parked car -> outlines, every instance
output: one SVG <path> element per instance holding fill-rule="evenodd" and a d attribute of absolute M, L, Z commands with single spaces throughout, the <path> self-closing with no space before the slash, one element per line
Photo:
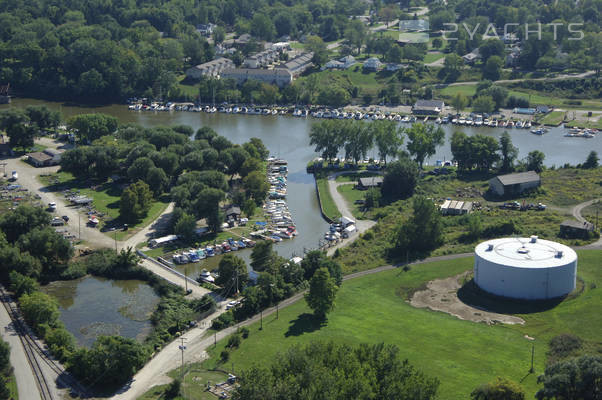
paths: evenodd
<path fill-rule="evenodd" d="M 11 176 L 10 181 L 16 181 L 18 178 L 18 172 L 16 171 L 12 171 Z"/>
<path fill-rule="evenodd" d="M 56 211 L 57 206 L 55 202 L 50 202 L 48 205 L 48 211 L 52 212 Z"/>
<path fill-rule="evenodd" d="M 63 215 L 62 218 L 65 222 L 68 222 L 69 221 L 69 217 L 67 215 Z"/>

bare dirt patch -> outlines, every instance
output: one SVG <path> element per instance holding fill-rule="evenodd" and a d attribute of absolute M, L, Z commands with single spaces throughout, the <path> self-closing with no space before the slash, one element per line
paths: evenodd
<path fill-rule="evenodd" d="M 524 320 L 518 317 L 492 312 L 464 303 L 458 297 L 457 292 L 462 286 L 461 282 L 465 281 L 470 272 L 468 271 L 458 275 L 444 279 L 440 279 L 429 281 L 425 290 L 417 291 L 412 297 L 410 301 L 411 305 L 417 308 L 428 308 L 434 311 L 441 311 L 452 315 L 460 319 L 476 322 L 483 322 L 489 324 L 501 323 L 508 324 L 525 324 Z"/>

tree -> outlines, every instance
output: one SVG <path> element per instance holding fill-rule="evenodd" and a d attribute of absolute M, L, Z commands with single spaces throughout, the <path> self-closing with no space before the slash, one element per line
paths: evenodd
<path fill-rule="evenodd" d="M 403 129 L 399 128 L 394 121 L 377 120 L 368 126 L 372 130 L 371 134 L 374 138 L 377 148 L 378 148 L 380 160 L 386 164 L 387 156 L 393 156 L 397 154 L 403 142 Z"/>
<path fill-rule="evenodd" d="M 34 139 L 38 129 L 35 124 L 30 124 L 29 116 L 21 109 L 10 108 L 0 112 L 0 129 L 5 130 L 9 138 L 9 143 L 11 147 L 19 147 L 28 148 L 34 145 Z"/>
<path fill-rule="evenodd" d="M 401 159 L 389 164 L 386 169 L 381 190 L 383 196 L 395 199 L 404 199 L 412 196 L 418 181 L 419 173 L 418 165 L 406 157 L 402 157 Z"/>
<path fill-rule="evenodd" d="M 592 150 L 589 154 L 586 160 L 582 165 L 582 168 L 589 169 L 594 169 L 598 167 L 599 165 L 599 160 L 597 152 Z"/>
<path fill-rule="evenodd" d="M 525 400 L 525 394 L 521 387 L 516 383 L 503 378 L 498 377 L 495 381 L 489 383 L 478 387 L 471 392 L 471 400 Z"/>
<path fill-rule="evenodd" d="M 484 41 L 479 48 L 479 53 L 481 56 L 484 63 L 486 63 L 491 56 L 504 57 L 505 54 L 504 49 L 504 44 L 501 40 L 496 38 L 492 38 Z"/>
<path fill-rule="evenodd" d="M 314 250 L 307 253 L 301 262 L 300 266 L 303 271 L 303 278 L 308 281 L 312 278 L 317 270 L 321 268 L 327 268 L 330 275 L 334 280 L 337 286 L 341 286 L 343 276 L 341 266 L 337 263 L 329 259 L 324 251 L 318 250 Z"/>
<path fill-rule="evenodd" d="M 33 328 L 39 334 L 42 325 L 47 325 L 53 328 L 57 324 L 59 316 L 58 302 L 50 296 L 40 291 L 36 291 L 31 294 L 24 294 L 19 299 L 19 305 L 25 319 Z"/>
<path fill-rule="evenodd" d="M 473 100 L 472 105 L 474 111 L 478 113 L 490 113 L 494 111 L 495 107 L 495 103 L 491 96 L 482 95 Z"/>
<path fill-rule="evenodd" d="M 10 290 L 14 293 L 17 298 L 21 297 L 24 294 L 31 294 L 38 289 L 38 285 L 37 281 L 33 278 L 23 275 L 16 271 L 12 271 L 9 276 L 10 284 Z"/>
<path fill-rule="evenodd" d="M 297 345 L 276 356 L 272 364 L 253 367 L 243 372 L 240 377 L 238 386 L 233 394 L 233 400 L 295 399 L 302 400 L 309 400 L 316 397 L 317 392 L 322 399 L 366 399 L 431 400 L 435 398 L 439 383 L 437 379 L 426 376 L 401 358 L 399 348 L 394 345 L 376 344 L 363 344 L 353 346 L 339 342 L 326 342 L 314 341 L 302 347 Z"/>
<path fill-rule="evenodd" d="M 364 205 L 365 209 L 369 210 L 379 205 L 381 197 L 381 191 L 375 188 L 370 188 L 370 189 L 366 191 L 364 198 Z"/>
<path fill-rule="evenodd" d="M 165 398 L 168 399 L 174 399 L 181 395 L 181 380 L 176 378 L 168 385 L 168 387 L 165 392 Z"/>
<path fill-rule="evenodd" d="M 76 132 L 80 140 L 90 142 L 103 136 L 111 134 L 115 132 L 118 126 L 118 122 L 117 118 L 101 113 L 97 113 L 95 114 L 83 114 L 72 117 L 67 120 L 67 128 Z"/>
<path fill-rule="evenodd" d="M 602 357 L 597 355 L 584 355 L 578 358 L 559 362 L 546 367 L 544 375 L 538 377 L 538 383 L 543 383 L 543 388 L 536 393 L 537 400 L 550 400 L 554 399 L 597 400 L 602 392 L 600 386 L 600 382 L 602 378 Z"/>
<path fill-rule="evenodd" d="M 351 97 L 348 90 L 340 86 L 336 85 L 332 85 L 319 91 L 318 99 L 318 103 L 336 108 L 344 106 L 350 103 Z"/>
<path fill-rule="evenodd" d="M 488 79 L 492 81 L 496 81 L 500 79 L 501 75 L 502 67 L 504 65 L 503 61 L 501 57 L 496 55 L 493 55 L 485 62 L 483 70 L 483 79 Z"/>
<path fill-rule="evenodd" d="M 319 268 L 314 274 L 309 283 L 309 290 L 305 297 L 308 306 L 314 311 L 314 315 L 320 320 L 325 320 L 327 315 L 334 307 L 334 302 L 338 288 L 333 278 L 332 279 L 327 268 Z"/>
<path fill-rule="evenodd" d="M 179 217 L 177 221 L 174 226 L 174 232 L 180 238 L 186 242 L 191 243 L 194 241 L 197 236 L 196 233 L 196 219 L 191 215 L 186 213 L 182 213 Z"/>
<path fill-rule="evenodd" d="M 251 34 L 256 37 L 262 40 L 270 41 L 274 38 L 276 34 L 276 30 L 273 21 L 266 14 L 260 13 L 255 13 L 251 21 Z"/>
<path fill-rule="evenodd" d="M 456 54 L 452 53 L 445 56 L 444 62 L 444 66 L 442 72 L 442 73 L 446 75 L 446 82 L 455 82 L 460 75 L 464 62 L 462 58 Z"/>
<path fill-rule="evenodd" d="M 169 179 L 163 169 L 155 167 L 151 167 L 148 171 L 144 180 L 151 185 L 153 194 L 155 197 L 159 197 L 167 186 L 169 182 Z"/>
<path fill-rule="evenodd" d="M 512 143 L 510 136 L 507 131 L 504 131 L 499 140 L 502 161 L 501 168 L 501 172 L 511 172 L 514 168 L 514 161 L 518 154 L 518 149 Z"/>
<path fill-rule="evenodd" d="M 441 128 L 431 124 L 416 123 L 410 128 L 406 128 L 405 131 L 408 137 L 409 141 L 407 148 L 410 154 L 414 155 L 416 160 L 421 168 L 422 168 L 425 158 L 434 155 L 437 147 L 442 145 L 445 134 Z"/>
<path fill-rule="evenodd" d="M 398 229 L 398 235 L 395 250 L 399 256 L 405 256 L 409 257 L 410 255 L 421 256 L 426 254 L 443 244 L 443 229 L 439 209 L 435 205 L 432 200 L 422 196 L 418 196 L 413 199 L 413 214 L 411 218 L 400 225 Z"/>
<path fill-rule="evenodd" d="M 539 173 L 543 170 L 544 166 L 543 167 L 543 162 L 545 158 L 545 154 L 537 150 L 536 150 L 529 152 L 526 161 L 526 166 L 527 170 L 531 170 Z"/>
<path fill-rule="evenodd" d="M 274 244 L 270 241 L 259 241 L 252 250 L 251 255 L 251 260 L 252 260 L 250 264 L 254 271 L 260 272 L 266 270 L 271 264 L 275 256 L 272 246 Z"/>
<path fill-rule="evenodd" d="M 0 340 L 0 370 L 4 373 L 8 372 L 10 368 L 10 347 L 8 343 L 1 339 Z"/>
<path fill-rule="evenodd" d="M 506 104 L 506 100 L 508 96 L 508 90 L 504 87 L 496 85 L 492 85 L 476 93 L 479 96 L 491 96 L 495 104 L 495 109 L 502 108 Z"/>
<path fill-rule="evenodd" d="M 152 193 L 148 185 L 144 182 L 139 180 L 135 183 L 128 186 L 122 193 L 120 201 L 120 217 L 127 222 L 135 222 L 138 220 L 143 218 L 147 213 L 152 203 Z"/>
<path fill-rule="evenodd" d="M 467 106 L 468 102 L 468 100 L 466 96 L 462 93 L 458 92 L 452 99 L 451 104 L 454 109 L 458 113 L 460 113 Z"/>
<path fill-rule="evenodd" d="M 226 33 L 225 29 L 221 26 L 216 26 L 213 30 L 212 34 L 212 38 L 213 38 L 215 44 L 222 44 L 225 39 Z"/>
<path fill-rule="evenodd" d="M 321 66 L 328 61 L 328 50 L 326 45 L 320 37 L 309 35 L 307 39 L 305 46 L 308 52 L 313 52 L 312 62 L 318 66 Z M 306 80 L 309 80 L 309 76 Z M 311 97 L 310 100 L 311 103 Z"/>
<path fill-rule="evenodd" d="M 243 186 L 248 196 L 253 199 L 259 206 L 264 199 L 265 199 L 269 189 L 269 183 L 265 180 L 265 175 L 258 171 L 253 171 L 243 178 Z"/>
<path fill-rule="evenodd" d="M 366 28 L 363 22 L 359 20 L 352 20 L 348 25 L 344 32 L 345 38 L 349 43 L 353 47 L 357 49 L 357 53 L 360 54 L 361 52 L 361 48 L 365 40 L 367 32 Z"/>
<path fill-rule="evenodd" d="M 42 105 L 38 106 L 31 105 L 26 107 L 25 111 L 29 119 L 32 123 L 36 124 L 39 129 L 43 131 L 51 129 L 56 129 L 60 123 L 62 118 L 60 112 L 50 110 L 46 105 Z"/>
<path fill-rule="evenodd" d="M 48 213 L 41 208 L 28 205 L 21 205 L 9 213 L 3 213 L 0 217 L 0 228 L 4 233 L 8 242 L 11 243 L 15 242 L 21 235 L 39 227 L 49 226 L 50 222 L 50 217 Z"/>
<path fill-rule="evenodd" d="M 227 287 L 228 286 L 236 287 L 236 293 L 244 288 L 249 278 L 245 261 L 243 259 L 232 254 L 226 254 L 221 259 L 218 266 L 219 276 L 216 278 L 215 283 L 221 286 Z"/>
<path fill-rule="evenodd" d="M 225 198 L 225 194 L 222 190 L 210 187 L 203 190 L 198 194 L 193 204 L 193 208 L 199 218 L 205 218 L 208 226 L 211 231 L 215 233 L 220 231 L 224 216 L 220 209 L 220 202 Z"/>

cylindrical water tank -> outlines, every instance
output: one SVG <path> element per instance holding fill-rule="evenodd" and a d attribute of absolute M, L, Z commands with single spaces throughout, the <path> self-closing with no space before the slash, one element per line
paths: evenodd
<path fill-rule="evenodd" d="M 489 240 L 479 244 L 475 249 L 474 280 L 479 287 L 487 292 L 503 297 L 532 300 L 549 299 L 563 296 L 574 290 L 576 285 L 577 255 L 574 250 L 567 246 L 555 242 L 539 239 L 536 235 L 529 238 L 505 238 Z"/>

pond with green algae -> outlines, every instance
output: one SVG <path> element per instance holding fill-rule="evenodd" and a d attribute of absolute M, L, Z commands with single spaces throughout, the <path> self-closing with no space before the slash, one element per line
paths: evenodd
<path fill-rule="evenodd" d="M 79 345 L 90 347 L 99 335 L 117 335 L 142 341 L 150 332 L 152 328 L 150 317 L 158 305 L 160 298 L 149 285 L 142 281 L 134 280 L 113 280 L 91 276 L 87 276 L 79 279 L 68 281 L 55 281 L 41 288 L 48 294 L 57 299 L 61 315 L 60 319 L 65 325 L 66 329 L 74 335 Z"/>

